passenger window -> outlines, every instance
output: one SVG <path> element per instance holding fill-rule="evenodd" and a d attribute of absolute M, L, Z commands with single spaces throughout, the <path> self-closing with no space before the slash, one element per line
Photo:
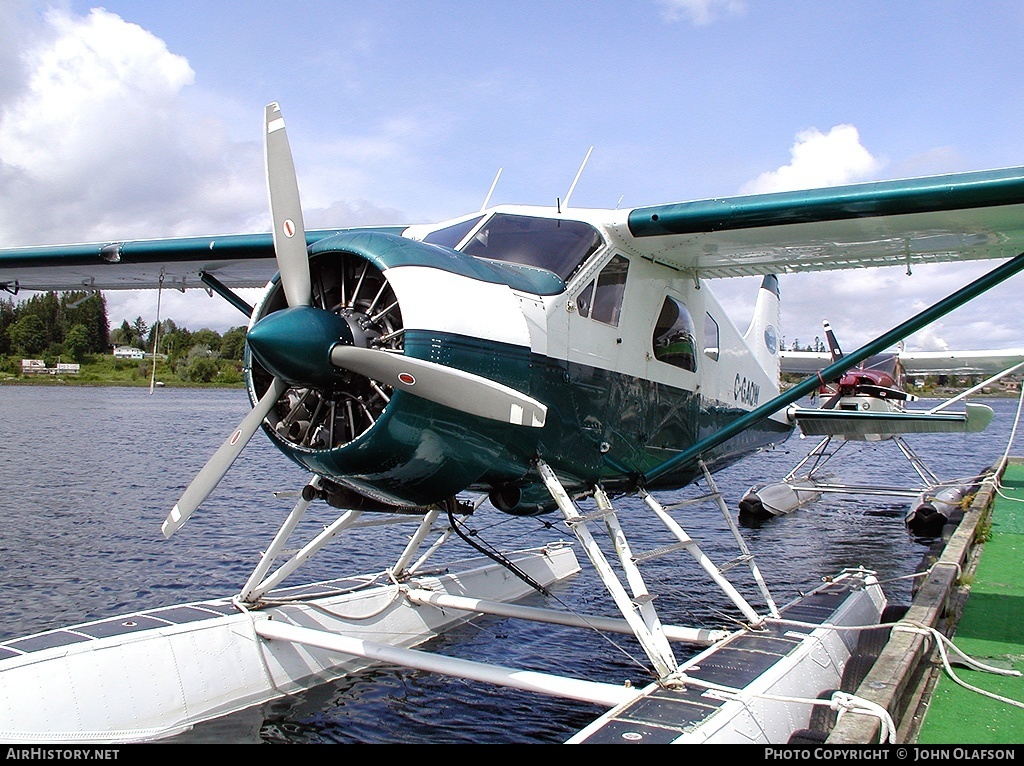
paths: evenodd
<path fill-rule="evenodd" d="M 695 333 L 692 319 L 684 304 L 670 296 L 666 296 L 656 324 L 652 341 L 655 359 L 692 372 L 696 372 Z"/>
<path fill-rule="evenodd" d="M 713 360 L 718 360 L 720 349 L 720 336 L 718 324 L 710 314 L 706 314 L 704 328 L 704 354 Z"/>

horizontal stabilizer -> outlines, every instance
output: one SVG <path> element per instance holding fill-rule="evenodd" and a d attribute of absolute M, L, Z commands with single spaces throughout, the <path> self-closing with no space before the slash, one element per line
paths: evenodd
<path fill-rule="evenodd" d="M 964 412 L 955 413 L 918 411 L 870 412 L 852 410 L 793 408 L 789 411 L 789 416 L 805 436 L 830 436 L 851 439 L 878 440 L 904 434 L 923 433 L 962 433 L 983 431 L 992 420 L 993 410 L 988 405 L 968 403 Z"/>

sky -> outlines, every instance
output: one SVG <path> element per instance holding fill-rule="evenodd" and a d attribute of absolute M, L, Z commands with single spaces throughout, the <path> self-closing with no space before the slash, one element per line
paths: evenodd
<path fill-rule="evenodd" d="M 565 0 L 508 2 L 451 0 L 108 0 L 102 5 L 78 1 L 0 0 L 0 246 L 12 246 L 270 230 L 261 148 L 264 104 L 277 100 L 287 120 L 307 227 L 433 222 L 479 210 L 500 168 L 491 203 L 553 204 L 567 192 L 589 149 L 594 148 L 570 200 L 577 207 L 620 207 L 1024 165 L 1024 6 L 1016 0 L 862 0 L 858 2 L 739 0 Z M 981 263 L 850 271 L 781 277 L 783 340 L 811 343 L 828 319 L 846 350 L 853 350 L 997 265 Z M 907 348 L 925 350 L 1024 347 L 1024 312 L 1019 310 L 1023 274 L 911 337 Z M 222 332 L 246 321 L 236 309 L 200 290 L 162 295 L 161 315 L 193 330 L 208 327 Z M 749 319 L 759 279 L 716 280 L 711 287 L 742 331 Z M 106 292 L 111 325 L 156 317 L 156 293 Z"/>

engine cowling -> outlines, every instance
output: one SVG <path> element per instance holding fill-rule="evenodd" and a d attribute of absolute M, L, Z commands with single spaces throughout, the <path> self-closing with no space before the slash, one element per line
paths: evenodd
<path fill-rule="evenodd" d="M 246 356 L 250 397 L 257 402 L 276 375 L 289 385 L 262 425 L 278 448 L 299 465 L 382 505 L 407 510 L 441 502 L 471 487 L 485 489 L 522 478 L 536 454 L 540 428 L 528 428 L 469 415 L 331 364 L 330 350 L 339 343 L 422 359 L 467 371 L 521 390 L 530 381 L 530 355 L 525 321 L 506 284 L 475 278 L 476 260 L 446 248 L 415 242 L 390 234 L 364 232 L 321 242 L 311 250 L 312 306 L 290 307 L 276 278 L 253 313 Z M 509 316 L 465 317 L 458 309 L 463 305 L 477 309 L 484 304 Z M 424 282 L 453 285 L 458 294 L 425 296 L 420 288 Z M 473 325 L 492 324 L 504 337 L 478 337 L 465 332 Z M 412 304 L 416 326 L 407 326 L 403 306 Z M 429 278 L 410 279 L 410 268 Z M 509 300 L 494 300 L 503 291 L 509 293 Z M 393 284 L 388 275 L 404 272 Z M 439 305 L 431 312 L 425 299 Z"/>

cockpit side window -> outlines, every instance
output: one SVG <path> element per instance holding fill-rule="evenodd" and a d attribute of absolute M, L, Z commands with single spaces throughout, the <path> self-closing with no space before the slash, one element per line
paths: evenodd
<path fill-rule="evenodd" d="M 620 255 L 616 255 L 604 267 L 596 279 L 590 281 L 576 299 L 577 310 L 581 316 L 588 317 L 600 322 L 614 326 L 618 326 L 629 263 L 628 259 Z"/>
<path fill-rule="evenodd" d="M 629 262 L 626 258 L 617 254 L 602 270 L 598 277 L 594 295 L 592 318 L 596 320 L 613 326 L 618 324 L 623 301 L 623 297 Z"/>
<path fill-rule="evenodd" d="M 479 222 L 483 216 L 478 216 L 469 220 L 446 227 L 430 233 L 423 238 L 423 241 L 432 244 L 440 245 L 454 249 Z"/>
<path fill-rule="evenodd" d="M 655 326 L 652 342 L 655 358 L 660 361 L 692 372 L 696 371 L 696 352 L 694 323 L 685 305 L 671 296 L 666 296 L 658 319 Z"/>
<path fill-rule="evenodd" d="M 496 213 L 461 250 L 470 255 L 542 268 L 555 273 L 564 280 L 568 280 L 586 259 L 604 244 L 598 231 L 588 224 L 578 221 Z"/>

